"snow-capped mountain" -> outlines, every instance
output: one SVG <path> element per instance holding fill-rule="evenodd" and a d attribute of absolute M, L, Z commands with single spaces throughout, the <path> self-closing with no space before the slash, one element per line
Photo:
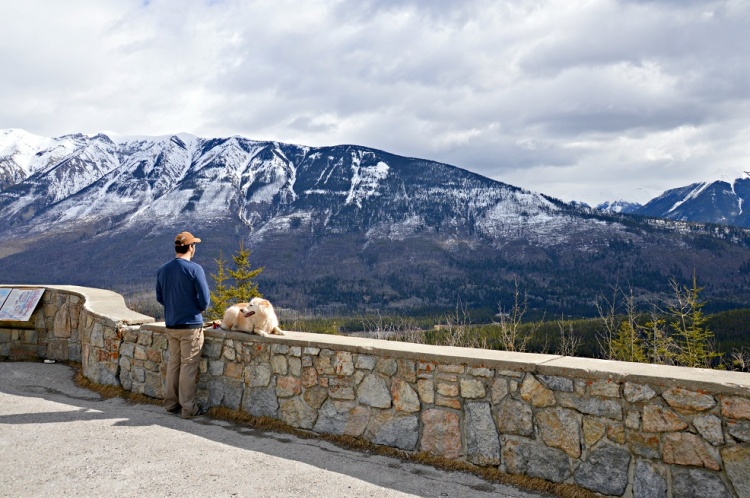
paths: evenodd
<path fill-rule="evenodd" d="M 633 212 L 642 215 L 684 221 L 724 224 L 750 228 L 750 198 L 750 178 L 739 178 L 731 181 L 722 180 L 708 181 L 669 190 L 657 197 Z"/>
<path fill-rule="evenodd" d="M 516 279 L 528 294 L 530 307 L 569 314 L 591 313 L 596 295 L 610 291 L 610 285 L 633 285 L 651 294 L 668 288 L 669 277 L 689 277 L 696 266 L 717 289 L 739 288 L 741 265 L 750 259 L 749 234 L 742 230 L 717 231 L 712 228 L 651 220 L 639 221 L 568 204 L 451 166 L 353 145 L 316 148 L 236 137 L 205 139 L 186 134 L 158 137 L 120 137 L 103 134 L 43 138 L 16 130 L 0 131 L 0 280 L 9 283 L 62 283 L 98 286 L 118 290 L 151 289 L 155 269 L 172 256 L 172 237 L 181 230 L 189 230 L 203 239 L 196 259 L 212 273 L 218 257 L 228 259 L 242 242 L 252 250 L 252 263 L 265 268 L 258 280 L 262 292 L 281 307 L 362 309 L 452 307 L 458 300 L 491 309 L 512 300 Z M 750 298 L 750 291 L 744 289 L 720 297 L 726 302 Z"/>
<path fill-rule="evenodd" d="M 604 212 L 612 213 L 623 214 L 635 213 L 638 209 L 642 207 L 641 204 L 637 203 L 630 202 L 623 200 L 618 200 L 616 201 L 608 201 L 600 204 L 596 206 L 596 210 L 597 209 Z"/>

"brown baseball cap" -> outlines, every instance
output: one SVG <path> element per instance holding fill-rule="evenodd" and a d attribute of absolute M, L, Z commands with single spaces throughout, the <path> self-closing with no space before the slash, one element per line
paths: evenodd
<path fill-rule="evenodd" d="M 175 245 L 184 246 L 196 243 L 200 243 L 201 239 L 194 236 L 189 232 L 183 231 L 178 234 L 175 239 Z"/>

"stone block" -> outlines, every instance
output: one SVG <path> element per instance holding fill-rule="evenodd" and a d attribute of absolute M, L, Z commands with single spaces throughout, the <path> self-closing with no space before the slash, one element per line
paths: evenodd
<path fill-rule="evenodd" d="M 459 374 L 463 374 L 466 368 L 462 365 L 454 364 L 438 364 L 436 369 L 440 372 Z"/>
<path fill-rule="evenodd" d="M 727 429 L 729 434 L 740 441 L 746 442 L 750 443 L 750 422 L 734 420 L 726 420 Z"/>
<path fill-rule="evenodd" d="M 461 400 L 457 398 L 453 397 L 447 397 L 437 394 L 435 398 L 435 405 L 438 406 L 450 408 L 457 410 L 461 410 L 462 408 Z"/>
<path fill-rule="evenodd" d="M 331 364 L 336 375 L 341 376 L 351 376 L 354 372 L 354 364 L 351 352 L 339 351 L 334 354 L 331 360 Z"/>
<path fill-rule="evenodd" d="M 271 357 L 271 365 L 272 373 L 280 375 L 287 375 L 288 369 L 288 365 L 286 357 L 282 355 L 276 355 Z"/>
<path fill-rule="evenodd" d="M 279 405 L 274 386 L 266 387 L 249 387 L 244 390 L 244 394 L 242 402 L 242 409 L 253 416 L 264 416 L 273 418 L 277 417 Z"/>
<path fill-rule="evenodd" d="M 365 437 L 374 443 L 398 448 L 407 451 L 411 451 L 415 450 L 418 440 L 419 432 L 419 422 L 417 416 L 399 414 L 393 411 L 389 410 L 387 411 L 382 411 L 370 417 Z"/>
<path fill-rule="evenodd" d="M 202 355 L 210 359 L 218 360 L 221 356 L 223 345 L 221 341 L 206 338 L 204 341 L 204 344 L 202 350 Z"/>
<path fill-rule="evenodd" d="M 703 439 L 715 446 L 724 444 L 724 437 L 721 419 L 714 415 L 705 415 L 693 418 L 693 424 L 696 429 Z"/>
<path fill-rule="evenodd" d="M 225 341 L 227 342 L 222 348 L 222 358 L 231 361 L 235 361 L 237 358 L 237 354 L 232 341 Z"/>
<path fill-rule="evenodd" d="M 722 415 L 729 418 L 738 419 L 750 420 L 750 399 L 736 396 L 722 396 L 721 401 L 721 411 Z"/>
<path fill-rule="evenodd" d="M 533 416 L 531 407 L 526 403 L 508 397 L 499 404 L 495 416 L 498 429 L 501 434 L 513 434 L 517 435 L 528 436 L 533 433 Z"/>
<path fill-rule="evenodd" d="M 244 381 L 250 387 L 265 387 L 269 385 L 271 377 L 271 372 L 270 365 L 264 364 L 257 365 L 249 365 L 245 367 Z"/>
<path fill-rule="evenodd" d="M 330 398 L 342 400 L 353 400 L 356 398 L 354 389 L 353 378 L 351 377 L 342 376 L 338 377 L 333 377 L 329 379 L 328 390 L 328 394 Z"/>
<path fill-rule="evenodd" d="M 359 402 L 365 405 L 377 408 L 390 408 L 392 403 L 390 392 L 384 380 L 373 374 L 367 374 L 358 387 L 357 392 L 357 398 Z"/>
<path fill-rule="evenodd" d="M 388 377 L 391 377 L 397 373 L 398 367 L 396 360 L 391 358 L 380 358 L 376 364 L 375 370 L 380 373 Z"/>
<path fill-rule="evenodd" d="M 397 375 L 408 382 L 416 382 L 417 378 L 417 374 L 416 363 L 414 360 L 404 359 L 397 359 Z"/>
<path fill-rule="evenodd" d="M 289 353 L 289 347 L 288 345 L 280 344 L 271 344 L 271 353 L 275 355 L 285 355 Z"/>
<path fill-rule="evenodd" d="M 280 398 L 287 398 L 301 394 L 301 386 L 300 379 L 292 376 L 282 376 L 277 378 L 276 383 L 276 395 Z"/>
<path fill-rule="evenodd" d="M 296 377 L 301 377 L 301 359 L 296 357 L 289 357 L 288 360 L 288 373 Z"/>
<path fill-rule="evenodd" d="M 294 427 L 305 429 L 311 429 L 313 428 L 318 416 L 317 410 L 312 408 L 302 401 L 299 397 L 295 397 L 279 400 L 279 415 L 282 421 Z"/>
<path fill-rule="evenodd" d="M 484 367 L 468 367 L 466 373 L 471 376 L 485 378 L 492 378 L 494 375 L 494 370 Z"/>
<path fill-rule="evenodd" d="M 356 356 L 355 368 L 360 369 L 372 371 L 375 367 L 376 362 L 377 358 L 374 356 L 361 354 Z"/>
<path fill-rule="evenodd" d="M 610 379 L 601 379 L 593 382 L 589 387 L 589 394 L 592 396 L 596 396 L 612 398 L 619 398 L 619 394 L 620 384 Z"/>
<path fill-rule="evenodd" d="M 508 383 L 506 379 L 501 377 L 493 379 L 490 389 L 491 393 L 491 400 L 493 405 L 497 405 L 507 396 L 509 392 Z"/>
<path fill-rule="evenodd" d="M 672 496 L 675 498 L 733 498 L 731 494 L 718 474 L 708 471 L 700 469 L 676 467 L 672 469 Z"/>
<path fill-rule="evenodd" d="M 136 345 L 135 347 L 134 354 L 134 358 L 138 360 L 144 361 L 148 359 L 147 353 L 145 347 L 141 345 Z"/>
<path fill-rule="evenodd" d="M 667 498 L 668 488 L 667 481 L 663 473 L 658 470 L 653 464 L 640 460 L 636 462 L 634 475 L 633 490 L 633 498 Z"/>
<path fill-rule="evenodd" d="M 603 399 L 587 397 L 580 397 L 576 394 L 560 393 L 558 398 L 561 405 L 567 408 L 573 408 L 584 414 L 600 417 L 604 417 L 615 420 L 623 420 L 623 415 L 622 407 L 618 401 L 611 399 Z"/>
<path fill-rule="evenodd" d="M 628 446 L 633 454 L 646 458 L 657 459 L 661 459 L 660 442 L 658 434 L 629 431 L 626 438 Z"/>
<path fill-rule="evenodd" d="M 146 330 L 140 330 L 138 334 L 137 344 L 145 346 L 151 346 L 152 342 L 153 335 L 152 331 Z"/>
<path fill-rule="evenodd" d="M 688 424 L 679 417 L 675 412 L 668 408 L 655 405 L 647 405 L 643 407 L 642 422 L 642 427 L 645 432 L 673 432 L 682 430 L 688 427 Z"/>
<path fill-rule="evenodd" d="M 720 470 L 721 466 L 720 460 L 717 451 L 706 444 L 700 436 L 689 433 L 671 433 L 664 435 L 662 443 L 662 449 L 663 459 L 665 463 L 689 466 L 704 467 L 713 470 Z"/>
<path fill-rule="evenodd" d="M 681 413 L 688 414 L 695 412 L 702 412 L 708 410 L 717 404 L 712 396 L 681 388 L 674 387 L 662 393 L 662 397 L 666 400 L 669 406 Z"/>
<path fill-rule="evenodd" d="M 459 383 L 461 396 L 466 399 L 474 399 L 485 398 L 486 392 L 483 381 L 476 379 L 460 379 Z"/>
<path fill-rule="evenodd" d="M 306 355 L 312 356 L 316 356 L 319 354 L 320 350 L 319 348 L 311 347 L 305 347 L 303 350 L 303 354 Z"/>
<path fill-rule="evenodd" d="M 657 394 L 650 386 L 626 382 L 623 389 L 623 396 L 628 402 L 635 403 L 652 400 Z"/>
<path fill-rule="evenodd" d="M 370 416 L 370 408 L 360 405 L 355 401 L 338 401 L 328 398 L 318 412 L 318 417 L 314 426 L 313 430 L 320 433 L 341 434 L 356 436 L 361 436 L 366 428 L 368 424 Z"/>
<path fill-rule="evenodd" d="M 579 458 L 581 454 L 581 415 L 570 409 L 559 408 L 544 410 L 536 414 L 536 420 L 539 431 L 545 444 L 548 446 L 560 449 L 573 458 Z"/>
<path fill-rule="evenodd" d="M 601 419 L 585 416 L 582 421 L 583 440 L 588 447 L 592 447 L 606 434 L 607 426 L 607 422 Z"/>
<path fill-rule="evenodd" d="M 396 411 L 412 413 L 420 411 L 420 403 L 418 394 L 414 390 L 407 381 L 400 378 L 393 378 L 391 385 L 391 396 L 393 400 L 393 405 Z"/>
<path fill-rule="evenodd" d="M 420 399 L 422 403 L 429 404 L 433 404 L 435 399 L 434 394 L 435 389 L 434 386 L 434 381 L 431 379 L 419 379 L 417 382 L 417 390 Z"/>
<path fill-rule="evenodd" d="M 307 405 L 317 410 L 321 407 L 328 397 L 328 389 L 318 386 L 314 386 L 304 390 L 303 397 L 304 400 Z"/>
<path fill-rule="evenodd" d="M 225 365 L 224 361 L 220 361 L 208 360 L 208 367 L 207 372 L 212 376 L 219 376 L 223 375 Z"/>
<path fill-rule="evenodd" d="M 104 348 L 104 328 L 101 323 L 95 322 L 91 330 L 91 334 L 89 337 L 89 343 L 93 346 L 99 348 Z"/>
<path fill-rule="evenodd" d="M 157 333 L 153 334 L 151 347 L 155 349 L 163 351 L 168 348 L 168 342 L 167 337 L 163 334 Z M 204 347 L 203 352 L 205 352 L 205 346 Z M 203 344 L 205 345 L 205 340 Z"/>
<path fill-rule="evenodd" d="M 21 342 L 24 344 L 29 344 L 36 345 L 39 340 L 39 333 L 35 330 L 23 330 L 22 333 L 22 337 Z"/>
<path fill-rule="evenodd" d="M 420 444 L 422 451 L 435 455 L 450 459 L 454 459 L 459 458 L 462 454 L 462 448 L 460 419 L 458 414 L 452 411 L 437 409 L 429 409 L 422 412 L 421 416 L 423 429 Z"/>
<path fill-rule="evenodd" d="M 460 393 L 460 389 L 457 383 L 444 382 L 440 381 L 436 385 L 436 392 L 442 396 L 457 397 Z"/>
<path fill-rule="evenodd" d="M 625 418 L 625 424 L 628 429 L 634 430 L 638 430 L 640 427 L 640 412 L 636 411 L 628 411 Z"/>
<path fill-rule="evenodd" d="M 303 369 L 301 377 L 301 382 L 304 387 L 310 387 L 318 385 L 318 377 L 317 370 L 313 367 L 307 367 Z"/>
<path fill-rule="evenodd" d="M 423 378 L 425 379 L 432 378 L 436 369 L 436 365 L 432 362 L 419 361 L 417 364 L 417 374 L 418 378 Z"/>
<path fill-rule="evenodd" d="M 527 374 L 522 383 L 520 388 L 520 392 L 522 399 L 528 402 L 533 406 L 539 408 L 552 406 L 556 403 L 553 391 L 546 387 L 541 383 L 531 374 Z"/>
<path fill-rule="evenodd" d="M 71 328 L 70 311 L 68 306 L 64 305 L 55 314 L 53 325 L 53 332 L 55 337 L 62 338 L 69 338 L 71 334 Z"/>
<path fill-rule="evenodd" d="M 244 367 L 243 363 L 233 362 L 227 362 L 224 369 L 224 374 L 227 378 L 234 379 L 243 379 Z"/>
<path fill-rule="evenodd" d="M 722 449 L 721 454 L 723 460 L 726 473 L 730 480 L 732 485 L 739 496 L 743 498 L 750 497 L 750 446 L 744 445 L 738 445 L 731 447 Z"/>
<path fill-rule="evenodd" d="M 522 440 L 513 438 L 504 441 L 502 452 L 502 458 L 506 472 L 513 474 L 522 474 L 559 483 L 567 481 L 572 476 L 570 459 L 564 452 L 530 440 Z"/>
<path fill-rule="evenodd" d="M 465 415 L 464 426 L 466 437 L 466 458 L 474 464 L 482 466 L 498 466 L 500 462 L 500 446 L 498 434 L 492 415 L 489 403 L 465 403 Z"/>
<path fill-rule="evenodd" d="M 588 457 L 576 470 L 574 474 L 574 480 L 579 486 L 605 495 L 620 496 L 624 494 L 628 483 L 628 472 L 631 456 L 626 450 L 611 445 L 605 444 L 592 451 Z"/>
<path fill-rule="evenodd" d="M 147 360 L 150 362 L 157 363 L 157 364 L 162 362 L 162 351 L 151 348 L 149 348 L 146 352 Z"/>
<path fill-rule="evenodd" d="M 564 392 L 568 392 L 572 393 L 574 390 L 573 380 L 563 377 L 553 376 L 537 375 L 538 380 L 539 380 L 547 387 L 552 390 Z"/>
<path fill-rule="evenodd" d="M 289 350 L 289 354 L 293 357 L 300 358 L 302 355 L 302 348 L 299 346 L 291 346 Z"/>
<path fill-rule="evenodd" d="M 321 375 L 335 375 L 335 371 L 331 363 L 332 356 L 326 355 L 320 355 L 312 359 L 318 374 Z"/>

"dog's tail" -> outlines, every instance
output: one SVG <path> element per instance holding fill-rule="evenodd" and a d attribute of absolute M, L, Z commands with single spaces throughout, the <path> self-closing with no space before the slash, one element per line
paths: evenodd
<path fill-rule="evenodd" d="M 277 326 L 272 329 L 272 333 L 274 334 L 281 335 L 285 335 L 285 332 L 282 330 Z"/>

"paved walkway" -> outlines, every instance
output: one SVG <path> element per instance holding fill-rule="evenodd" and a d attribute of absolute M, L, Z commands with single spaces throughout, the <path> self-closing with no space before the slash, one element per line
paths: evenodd
<path fill-rule="evenodd" d="M 73 368 L 59 364 L 0 362 L 0 496 L 17 497 L 42 496 L 151 496 L 356 497 L 401 497 L 405 496 L 538 498 L 547 495 L 523 491 L 458 472 L 449 472 L 392 458 L 346 450 L 324 441 L 303 439 L 285 434 L 263 431 L 205 417 L 187 420 L 168 414 L 158 406 L 133 404 L 121 399 L 103 399 L 97 394 L 73 384 Z"/>

